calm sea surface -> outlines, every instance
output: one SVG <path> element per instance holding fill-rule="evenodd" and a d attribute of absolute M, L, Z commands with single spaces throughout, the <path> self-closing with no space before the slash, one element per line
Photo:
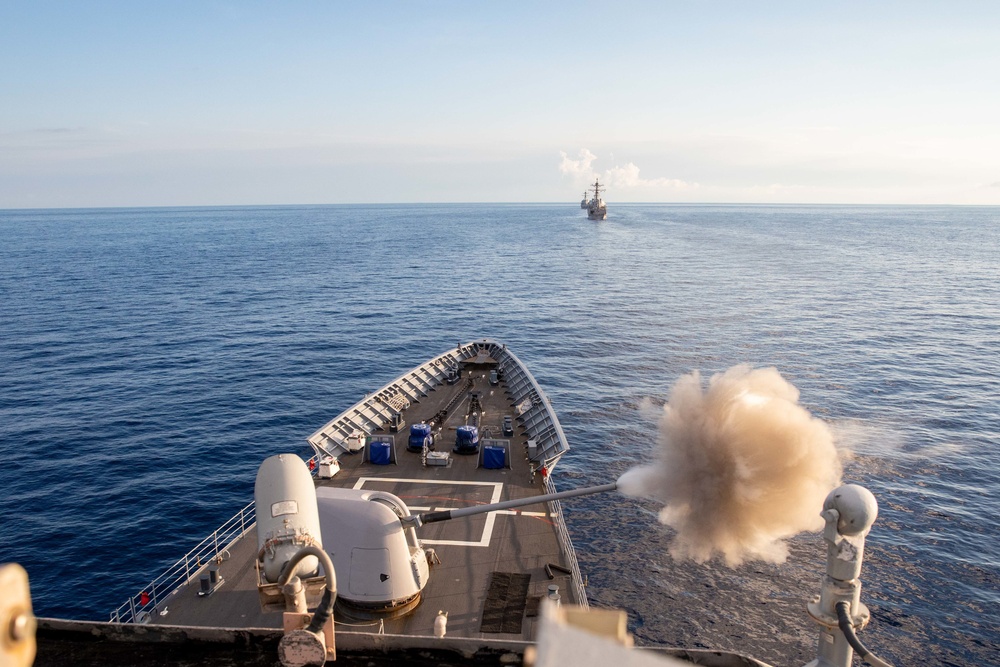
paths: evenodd
<path fill-rule="evenodd" d="M 902 664 L 996 664 L 1000 658 L 1000 227 L 1000 208 L 916 208 L 612 205 L 607 222 L 590 222 L 576 205 L 453 205 L 0 211 L 0 561 L 19 561 L 29 572 L 37 615 L 101 620 L 251 499 L 256 468 L 264 457 L 282 451 L 309 452 L 305 437 L 361 396 L 456 343 L 488 336 L 508 343 L 549 393 L 573 448 L 556 470 L 560 489 L 606 482 L 653 456 L 656 410 L 680 376 L 697 368 L 705 377 L 739 363 L 775 367 L 801 391 L 801 403 L 832 426 L 842 446 L 853 451 L 844 480 L 865 484 L 880 500 L 880 516 L 868 540 L 862 595 L 874 618 L 860 638 L 881 657 Z M 675 563 L 667 553 L 670 536 L 652 503 L 607 494 L 563 503 L 593 604 L 625 608 L 638 643 L 731 648 L 780 665 L 801 664 L 812 658 L 817 636 L 803 605 L 819 588 L 825 550 L 817 534 L 797 537 L 785 565 Z"/>

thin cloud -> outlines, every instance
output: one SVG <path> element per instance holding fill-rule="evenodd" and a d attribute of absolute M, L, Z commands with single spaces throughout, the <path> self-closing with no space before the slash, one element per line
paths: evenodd
<path fill-rule="evenodd" d="M 42 127 L 33 129 L 32 132 L 39 134 L 64 134 L 68 133 L 81 132 L 87 129 L 84 127 L 81 126 L 77 127 Z"/>

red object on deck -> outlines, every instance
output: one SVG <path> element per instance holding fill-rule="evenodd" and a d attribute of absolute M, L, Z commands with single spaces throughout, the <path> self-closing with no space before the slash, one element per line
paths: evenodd
<path fill-rule="evenodd" d="M 151 600 L 150 595 L 145 591 L 140 592 L 140 604 L 143 606 L 147 605 Z"/>

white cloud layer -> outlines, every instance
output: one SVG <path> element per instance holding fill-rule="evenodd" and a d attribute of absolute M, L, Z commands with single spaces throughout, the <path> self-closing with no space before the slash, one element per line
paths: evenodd
<path fill-rule="evenodd" d="M 651 179 L 640 176 L 640 169 L 635 163 L 630 161 L 623 166 L 616 165 L 601 172 L 592 166 L 598 157 L 586 148 L 581 148 L 576 159 L 572 158 L 565 152 L 560 151 L 561 159 L 558 170 L 563 174 L 569 176 L 577 187 L 588 186 L 596 178 L 601 178 L 608 187 L 620 192 L 666 193 L 693 190 L 699 188 L 699 184 L 674 178 L 660 177 Z"/>
<path fill-rule="evenodd" d="M 584 148 L 579 151 L 579 159 L 571 159 L 566 152 L 560 152 L 561 160 L 559 167 L 559 172 L 572 176 L 575 180 L 581 178 L 586 182 L 592 177 L 591 164 L 598 158 L 587 149 Z"/>
<path fill-rule="evenodd" d="M 639 174 L 640 170 L 633 162 L 629 162 L 624 166 L 616 166 L 605 171 L 605 179 L 610 187 L 623 190 L 638 189 L 646 189 L 684 191 L 699 188 L 698 183 L 690 183 L 683 180 L 662 177 L 651 179 L 642 178 Z"/>

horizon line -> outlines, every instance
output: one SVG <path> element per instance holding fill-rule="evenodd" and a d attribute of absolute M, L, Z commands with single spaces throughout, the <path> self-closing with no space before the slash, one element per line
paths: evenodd
<path fill-rule="evenodd" d="M 480 201 L 443 201 L 441 202 L 362 202 L 271 204 L 163 204 L 141 205 L 67 206 L 44 206 L 0 208 L 0 212 L 35 211 L 110 210 L 161 209 L 253 208 L 339 207 L 356 206 L 459 206 L 463 205 L 484 206 L 565 206 L 579 208 L 579 202 L 550 201 L 546 202 L 502 202 Z M 896 203 L 766 202 L 631 202 L 616 202 L 613 206 L 638 206 L 763 207 L 916 207 L 920 208 L 949 207 L 987 208 L 1000 207 L 1000 204 L 935 203 L 932 204 Z"/>

